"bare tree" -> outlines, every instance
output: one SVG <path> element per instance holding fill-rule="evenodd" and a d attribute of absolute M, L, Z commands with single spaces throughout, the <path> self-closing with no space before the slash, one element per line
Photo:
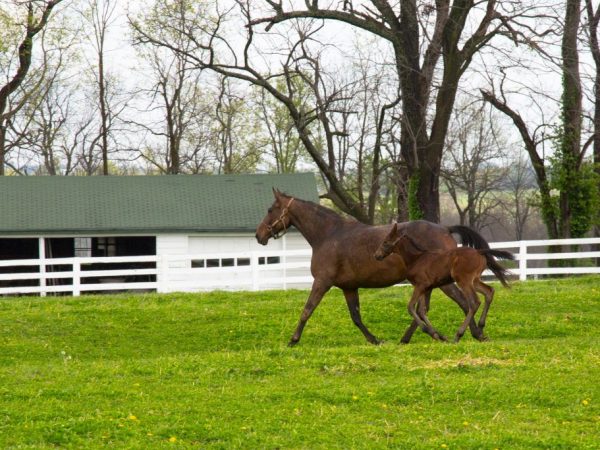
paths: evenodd
<path fill-rule="evenodd" d="M 272 161 L 267 161 L 276 173 L 292 173 L 296 172 L 299 162 L 302 158 L 302 144 L 298 136 L 293 122 L 289 116 L 286 108 L 261 89 L 257 94 L 257 101 L 259 113 L 259 118 L 265 131 L 266 136 L 264 139 L 264 154 L 269 156 Z M 277 89 L 283 89 L 282 85 Z"/>
<path fill-rule="evenodd" d="M 505 114 L 513 123 L 520 135 L 526 151 L 529 156 L 535 174 L 540 196 L 540 203 L 543 219 L 546 226 L 549 238 L 554 239 L 559 238 L 558 221 L 558 215 L 556 209 L 552 206 L 554 202 L 551 192 L 550 178 L 542 150 L 546 137 L 539 127 L 535 127 L 532 131 L 520 113 L 508 105 L 507 99 L 504 93 L 501 85 L 499 97 L 491 91 L 486 91 L 482 90 L 483 99 L 488 102 L 501 112 Z"/>
<path fill-rule="evenodd" d="M 16 51 L 12 56 L 18 60 L 13 72 L 6 72 L 6 83 L 0 87 L 0 175 L 5 175 L 6 155 L 6 133 L 11 120 L 39 88 L 41 77 L 36 81 L 32 80 L 30 85 L 23 86 L 26 80 L 32 63 L 34 44 L 34 39 L 46 26 L 53 10 L 62 0 L 54 0 L 41 2 L 33 1 L 23 2 L 17 6 L 26 8 L 25 16 L 18 31 L 19 35 Z M 12 105 L 10 102 L 11 97 L 22 88 L 19 97 Z"/>
<path fill-rule="evenodd" d="M 51 175 L 71 175 L 77 167 L 75 136 L 70 136 L 70 122 L 73 118 L 74 103 L 70 92 L 62 86 L 55 80 L 48 91 L 39 104 L 34 104 L 29 112 L 31 123 L 27 128 L 30 132 L 24 133 L 25 139 L 21 146 L 28 149 L 38 159 L 36 172 Z"/>
<path fill-rule="evenodd" d="M 579 70 L 578 41 L 581 4 L 579 0 L 566 0 L 564 11 L 565 15 L 562 27 L 559 67 L 563 79 L 560 106 L 561 113 L 558 133 L 554 132 L 552 137 L 556 147 L 552 158 L 545 158 L 540 145 L 545 141 L 543 130 L 547 124 L 541 124 L 533 129 L 515 107 L 510 107 L 501 82 L 499 93 L 483 91 L 483 98 L 509 117 L 513 122 L 521 136 L 535 172 L 540 194 L 542 216 L 550 238 L 571 237 L 580 237 L 591 227 L 591 206 L 594 195 L 590 189 L 590 178 L 585 162 L 586 145 L 581 146 L 582 120 L 582 90 Z M 550 57 L 545 52 L 544 57 Z"/>
<path fill-rule="evenodd" d="M 520 154 L 515 158 L 508 159 L 507 164 L 508 169 L 503 183 L 502 190 L 499 194 L 503 211 L 510 219 L 509 224 L 513 226 L 510 231 L 516 241 L 524 239 L 528 221 L 531 219 L 532 214 L 536 200 L 536 190 L 535 177 L 529 159 L 525 156 Z"/>
<path fill-rule="evenodd" d="M 221 35 L 228 24 L 229 16 L 216 10 L 212 15 L 198 9 L 189 8 L 187 23 L 182 24 L 182 32 L 193 42 L 195 50 L 183 52 L 200 69 L 208 68 L 223 76 L 236 78 L 250 83 L 265 91 L 284 106 L 307 153 L 321 172 L 326 190 L 325 196 L 342 210 L 365 222 L 373 222 L 378 190 L 378 179 L 382 175 L 381 152 L 387 143 L 384 138 L 362 141 L 349 134 L 347 129 L 351 120 L 356 120 L 359 112 L 349 99 L 357 93 L 355 80 L 344 80 L 337 77 L 333 70 L 326 70 L 323 65 L 324 55 L 331 47 L 323 46 L 317 37 L 322 26 L 307 23 L 300 25 L 290 33 L 282 33 L 280 37 L 284 44 L 276 49 L 276 64 L 265 54 L 266 61 L 259 55 L 254 39 L 256 35 L 248 5 L 238 1 L 238 6 L 247 27 L 245 44 L 239 53 Z M 170 43 L 163 32 L 177 22 L 163 16 L 163 25 L 159 31 L 140 29 L 138 35 L 141 42 L 183 51 Z M 370 113 L 370 120 L 377 119 L 377 125 L 370 124 L 371 134 L 389 132 L 389 115 L 397 103 L 397 98 L 393 97 L 388 103 L 380 102 L 377 115 Z M 350 154 L 359 150 L 361 145 L 370 155 Z M 356 171 L 357 166 L 362 172 Z"/>
<path fill-rule="evenodd" d="M 199 139 L 200 135 L 199 130 L 194 128 L 206 119 L 209 109 L 207 92 L 202 91 L 200 79 L 202 72 L 195 69 L 182 52 L 175 52 L 169 49 L 147 46 L 138 46 L 140 59 L 146 63 L 142 70 L 150 75 L 152 86 L 139 91 L 150 98 L 149 109 L 153 112 L 160 112 L 160 120 L 149 123 L 133 120 L 136 125 L 152 136 L 159 138 L 158 145 L 148 144 L 141 155 L 163 173 L 176 174 L 188 169 L 196 172 L 206 170 L 206 167 L 194 167 L 202 160 L 201 166 L 206 166 L 208 157 L 197 158 L 206 144 L 206 139 Z M 165 15 L 170 15 L 176 20 L 185 17 L 186 1 L 175 1 L 168 3 L 158 2 L 139 16 L 135 22 L 149 28 L 160 26 L 159 18 Z M 169 33 L 170 41 L 179 48 L 185 49 L 192 44 L 185 36 L 177 31 L 182 27 L 174 27 Z M 197 142 L 196 146 L 191 141 L 191 134 Z"/>
<path fill-rule="evenodd" d="M 509 168 L 500 166 L 501 159 L 507 152 L 507 144 L 491 111 L 486 119 L 486 104 L 476 105 L 468 104 L 456 109 L 453 120 L 451 121 L 447 137 L 447 148 L 442 168 L 442 178 L 459 215 L 460 223 L 478 229 L 483 229 L 495 220 L 491 214 L 501 201 L 493 194 L 501 187 Z"/>
<path fill-rule="evenodd" d="M 267 32 L 280 23 L 300 19 L 318 19 L 342 22 L 373 34 L 390 43 L 394 51 L 395 63 L 402 95 L 401 150 L 410 177 L 409 200 L 412 217 L 422 217 L 435 221 L 439 221 L 439 176 L 445 138 L 459 83 L 475 55 L 496 36 L 508 37 L 516 42 L 530 42 L 534 37 L 545 33 L 530 26 L 525 18 L 537 15 L 542 2 L 500 2 L 489 0 L 482 2 L 441 0 L 431 3 L 418 4 L 413 0 L 401 0 L 397 2 L 378 0 L 368 5 L 347 1 L 322 5 L 317 2 L 307 2 L 305 8 L 284 5 L 283 1 L 269 1 L 272 11 L 272 15 L 251 20 L 250 25 L 265 24 Z M 443 64 L 441 74 L 435 73 L 441 58 Z"/>
<path fill-rule="evenodd" d="M 253 136 L 257 131 L 243 96 L 237 95 L 230 79 L 226 77 L 219 77 L 219 85 L 213 109 L 211 113 L 214 123 L 211 139 L 212 148 L 215 156 L 217 173 L 237 173 L 255 170 L 260 158 L 260 144 L 254 142 Z"/>
<path fill-rule="evenodd" d="M 104 176 L 109 174 L 109 144 L 111 129 L 115 122 L 116 114 L 111 103 L 111 84 L 115 79 L 109 75 L 106 65 L 106 49 L 109 30 L 115 19 L 115 11 L 117 3 L 115 0 L 87 0 L 86 9 L 82 14 L 84 19 L 90 27 L 88 38 L 94 50 L 95 61 L 92 71 L 97 89 L 96 100 L 98 106 L 99 122 L 98 138 L 94 140 L 93 145 L 99 147 L 101 158 L 101 172 Z M 92 161 L 93 147 L 87 151 L 87 162 L 88 172 L 94 165 Z"/>

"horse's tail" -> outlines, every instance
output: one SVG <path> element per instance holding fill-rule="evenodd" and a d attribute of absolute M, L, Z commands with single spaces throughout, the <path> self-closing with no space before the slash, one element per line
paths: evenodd
<path fill-rule="evenodd" d="M 466 226 L 457 225 L 447 227 L 448 231 L 452 233 L 458 234 L 461 238 L 461 242 L 463 245 L 477 249 L 488 249 L 490 248 L 488 243 L 479 233 L 472 229 Z"/>
<path fill-rule="evenodd" d="M 507 251 L 492 249 L 480 249 L 479 252 L 481 254 L 486 258 L 487 266 L 494 274 L 505 287 L 510 287 L 507 280 L 507 276 L 511 274 L 509 270 L 505 268 L 498 263 L 495 258 L 506 260 L 514 260 L 515 258 L 513 254 Z"/>

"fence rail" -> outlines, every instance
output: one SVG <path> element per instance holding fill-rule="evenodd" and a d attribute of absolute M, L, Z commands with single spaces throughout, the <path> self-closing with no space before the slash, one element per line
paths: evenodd
<path fill-rule="evenodd" d="M 515 254 L 519 266 L 512 272 L 519 276 L 520 281 L 525 281 L 529 276 L 567 274 L 600 274 L 600 268 L 594 259 L 600 258 L 600 251 L 561 251 L 568 247 L 575 247 L 600 245 L 600 238 L 581 238 L 577 239 L 531 240 L 491 243 L 490 247 L 504 249 L 511 251 L 518 250 Z M 547 264 L 543 267 L 530 267 L 527 262 L 534 261 L 554 261 L 556 260 L 573 260 L 577 261 L 577 265 L 570 267 L 552 267 Z M 543 247 L 548 249 L 552 247 L 562 247 L 557 251 L 548 251 L 544 253 L 532 253 L 528 249 Z"/>
<path fill-rule="evenodd" d="M 251 252 L 121 257 L 49 258 L 18 260 L 0 260 L 0 295 L 8 295 L 68 293 L 77 296 L 86 292 L 121 291 L 154 291 L 163 292 L 186 291 L 203 291 L 219 289 L 234 290 L 253 290 L 299 288 L 309 287 L 312 282 L 310 271 L 311 250 Z M 600 251 L 583 249 L 587 246 L 600 245 L 600 238 L 585 238 L 583 239 L 541 240 L 498 242 L 490 244 L 492 248 L 506 249 L 515 253 L 517 265 L 511 272 L 521 280 L 542 275 L 577 274 L 600 274 L 600 267 L 596 264 L 600 259 Z M 575 262 L 574 267 L 558 267 L 552 263 L 558 260 L 567 260 Z M 218 267 L 208 267 L 211 262 L 218 261 Z M 202 268 L 193 266 L 202 260 Z M 534 251 L 542 248 L 545 252 Z"/>

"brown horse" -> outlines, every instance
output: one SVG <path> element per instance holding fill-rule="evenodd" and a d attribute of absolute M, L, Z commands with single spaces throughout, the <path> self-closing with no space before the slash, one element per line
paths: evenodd
<path fill-rule="evenodd" d="M 483 271 L 488 267 L 504 285 L 508 287 L 506 277 L 509 271 L 497 263 L 494 258 L 513 260 L 514 256 L 510 252 L 490 249 L 475 249 L 468 247 L 464 247 L 447 250 L 428 251 L 424 249 L 411 237 L 403 232 L 398 233 L 398 225 L 394 224 L 392 228 L 373 256 L 378 260 L 382 260 L 392 253 L 401 256 L 407 269 L 406 277 L 415 288 L 408 304 L 408 312 L 424 331 L 435 339 L 445 340 L 442 335 L 434 329 L 426 315 L 427 311 L 424 298 L 430 294 L 432 289 L 455 281 L 468 301 L 468 311 L 464 321 L 459 328 L 455 336 L 455 342 L 458 342 L 463 335 L 469 322 L 474 316 L 480 306 L 477 291 L 485 296 L 485 304 L 478 325 L 482 332 L 485 325 L 486 319 L 494 294 L 494 289 L 482 281 L 480 277 Z"/>
<path fill-rule="evenodd" d="M 331 210 L 314 203 L 298 199 L 274 190 L 275 199 L 256 231 L 256 240 L 265 246 L 271 238 L 277 238 L 293 226 L 300 232 L 312 247 L 311 272 L 314 278 L 312 288 L 296 329 L 289 344 L 294 345 L 299 342 L 304 326 L 330 287 L 337 286 L 343 291 L 352 320 L 370 343 L 378 343 L 377 339 L 362 322 L 360 311 L 358 288 L 388 287 L 406 279 L 407 269 L 400 255 L 392 255 L 382 261 L 377 261 L 373 254 L 390 230 L 392 225 L 378 226 L 367 225 L 352 219 L 343 217 Z M 410 236 L 427 250 L 450 250 L 458 246 L 451 233 L 459 234 L 464 244 L 479 248 L 489 248 L 486 242 L 477 232 L 461 226 L 447 227 L 425 221 L 416 221 L 399 224 L 398 228 Z M 468 313 L 468 302 L 456 286 L 452 283 L 439 287 L 460 306 L 464 313 Z M 414 320 L 402 338 L 402 343 L 408 343 L 419 324 Z M 469 324 L 473 336 L 482 341 L 485 337 L 472 319 Z"/>

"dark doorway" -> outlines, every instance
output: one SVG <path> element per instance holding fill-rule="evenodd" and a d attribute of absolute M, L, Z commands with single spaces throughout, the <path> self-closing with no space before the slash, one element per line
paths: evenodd
<path fill-rule="evenodd" d="M 37 259 L 39 255 L 39 240 L 36 238 L 0 238 L 0 260 L 33 259 Z"/>

